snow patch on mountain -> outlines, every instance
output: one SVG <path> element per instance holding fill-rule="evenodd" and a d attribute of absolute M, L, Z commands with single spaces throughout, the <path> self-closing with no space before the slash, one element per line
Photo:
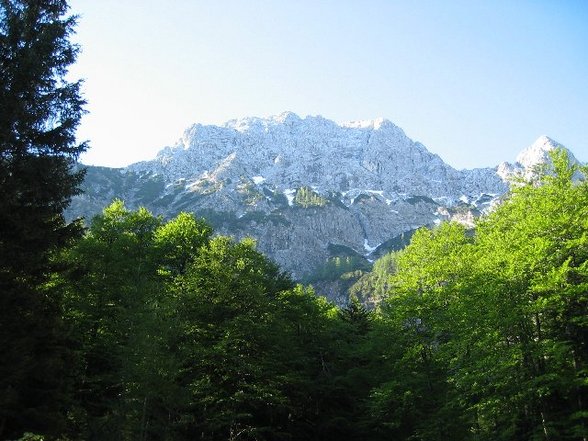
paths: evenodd
<path fill-rule="evenodd" d="M 369 246 L 368 239 L 364 239 L 364 249 L 367 253 L 367 255 L 368 255 L 374 252 L 381 244 L 381 243 L 373 247 Z"/>

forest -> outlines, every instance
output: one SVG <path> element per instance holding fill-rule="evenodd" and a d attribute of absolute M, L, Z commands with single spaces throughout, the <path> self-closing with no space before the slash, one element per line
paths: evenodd
<path fill-rule="evenodd" d="M 554 150 L 551 163 L 529 180 L 516 183 L 500 205 L 479 220 L 472 231 L 457 223 L 444 223 L 433 229 L 418 229 L 405 249 L 383 257 L 361 280 L 347 306 L 338 309 L 308 287 L 297 283 L 257 251 L 253 239 L 238 241 L 215 234 L 206 221 L 186 212 L 165 220 L 144 209 L 130 210 L 118 199 L 92 220 L 65 223 L 63 212 L 84 176 L 74 164 L 88 145 L 76 142 L 75 131 L 84 110 L 80 83 L 67 82 L 65 76 L 79 49 L 68 41 L 76 20 L 67 16 L 67 3 L 61 0 L 0 0 L 0 255 L 0 440 L 118 440 L 122 441 L 241 440 L 555 441 L 588 439 L 588 180 L 588 167 L 570 163 L 565 150 Z M 377 295 L 377 308 L 366 308 L 361 300 Z M 312 194 L 299 195 L 310 204 L 317 203 Z"/>

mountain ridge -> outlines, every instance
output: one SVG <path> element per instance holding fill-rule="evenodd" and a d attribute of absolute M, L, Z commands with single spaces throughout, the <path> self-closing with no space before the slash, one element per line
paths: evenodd
<path fill-rule="evenodd" d="M 290 111 L 267 118 L 251 117 L 231 120 L 221 126 L 195 124 L 188 128 L 175 145 L 161 150 L 154 159 L 133 164 L 121 169 L 89 168 L 82 195 L 75 197 L 68 212 L 68 217 L 89 216 L 97 213 L 114 198 L 122 198 L 131 209 L 142 205 L 165 217 L 172 217 L 180 211 L 193 212 L 208 219 L 218 232 L 238 237 L 253 236 L 260 249 L 297 278 L 312 280 L 314 274 L 332 259 L 344 257 L 351 265 L 360 267 L 402 242 L 398 239 L 422 226 L 432 226 L 444 220 L 455 219 L 471 225 L 475 217 L 487 210 L 508 190 L 510 180 L 515 176 L 528 174 L 537 163 L 546 160 L 545 152 L 556 147 L 556 143 L 545 136 L 519 154 L 522 163 L 504 163 L 494 167 L 456 170 L 420 143 L 409 139 L 402 129 L 383 118 L 338 124 L 320 116 L 301 118 Z"/>
<path fill-rule="evenodd" d="M 175 146 L 162 149 L 154 160 L 141 162 L 129 166 L 129 170 L 162 174 L 173 179 L 193 178 L 196 173 L 213 172 L 210 164 L 232 161 L 250 176 L 262 176 L 267 183 L 283 188 L 290 188 L 301 183 L 304 175 L 304 183 L 332 191 L 347 191 L 351 188 L 368 188 L 372 186 L 391 194 L 413 193 L 438 198 L 457 191 L 454 187 L 464 184 L 458 190 L 470 196 L 491 188 L 496 192 L 505 191 L 503 181 L 487 168 L 457 170 L 443 162 L 439 156 L 428 151 L 425 146 L 408 138 L 400 128 L 384 118 L 338 124 L 319 116 L 301 118 L 289 111 L 277 116 L 265 118 L 250 117 L 230 121 L 221 126 L 205 126 L 198 124 L 191 126 Z M 332 163 L 338 163 L 338 170 L 331 170 Z M 229 158 L 235 152 L 235 158 Z"/>

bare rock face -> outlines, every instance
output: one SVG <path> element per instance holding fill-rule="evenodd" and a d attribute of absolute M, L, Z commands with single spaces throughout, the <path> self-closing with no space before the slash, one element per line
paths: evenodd
<path fill-rule="evenodd" d="M 491 169 L 480 169 L 469 171 L 457 171 L 446 164 L 436 155 L 430 153 L 422 144 L 410 140 L 401 129 L 385 119 L 337 124 L 321 117 L 307 117 L 303 120 L 291 112 L 268 118 L 248 118 L 230 121 L 222 127 L 195 125 L 188 129 L 176 145 L 162 150 L 155 160 L 135 164 L 129 167 L 131 171 L 161 175 L 171 181 L 186 179 L 194 183 L 201 179 L 218 181 L 224 179 L 233 182 L 242 178 L 252 179 L 283 192 L 305 185 L 310 186 L 321 192 L 353 192 L 371 190 L 384 193 L 388 199 L 394 200 L 407 194 L 440 197 L 479 194 L 481 190 L 496 192 L 506 191 L 504 183 Z"/>
<path fill-rule="evenodd" d="M 526 173 L 539 162 L 547 160 L 547 152 L 557 144 L 543 136 L 529 149 L 521 154 L 514 165 L 504 163 L 498 167 L 456 171 L 419 143 L 408 138 L 401 129 L 385 119 L 338 124 L 319 116 L 301 118 L 291 112 L 268 118 L 247 118 L 229 121 L 222 126 L 205 126 L 197 124 L 189 128 L 175 146 L 163 148 L 154 160 L 137 163 L 122 169 L 89 167 L 84 186 L 85 193 L 74 198 L 67 214 L 69 218 L 94 215 L 115 198 L 122 198 L 130 208 L 145 206 L 156 214 L 171 217 L 184 210 L 204 217 L 221 233 L 238 237 L 250 236 L 257 239 L 259 249 L 299 279 L 312 280 L 317 270 L 334 258 L 341 258 L 351 266 L 373 259 L 385 251 L 400 246 L 399 237 L 422 226 L 432 226 L 446 219 L 457 219 L 469 223 L 508 190 L 508 180 L 516 174 Z"/>

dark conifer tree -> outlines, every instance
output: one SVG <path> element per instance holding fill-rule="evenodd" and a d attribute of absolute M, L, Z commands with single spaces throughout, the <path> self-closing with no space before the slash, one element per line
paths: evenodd
<path fill-rule="evenodd" d="M 78 224 L 66 224 L 62 212 L 76 192 L 84 172 L 74 171 L 75 161 L 87 145 L 76 143 L 75 132 L 84 111 L 79 82 L 69 83 L 66 78 L 67 69 L 75 60 L 79 48 L 69 41 L 76 19 L 67 16 L 68 6 L 66 0 L 0 0 L 0 317 L 0 439 L 19 437 L 25 430 L 50 434 L 60 432 L 63 385 L 61 369 L 65 361 L 59 326 L 59 302 L 50 292 L 46 283 L 51 272 L 51 255 L 82 230 Z"/>

